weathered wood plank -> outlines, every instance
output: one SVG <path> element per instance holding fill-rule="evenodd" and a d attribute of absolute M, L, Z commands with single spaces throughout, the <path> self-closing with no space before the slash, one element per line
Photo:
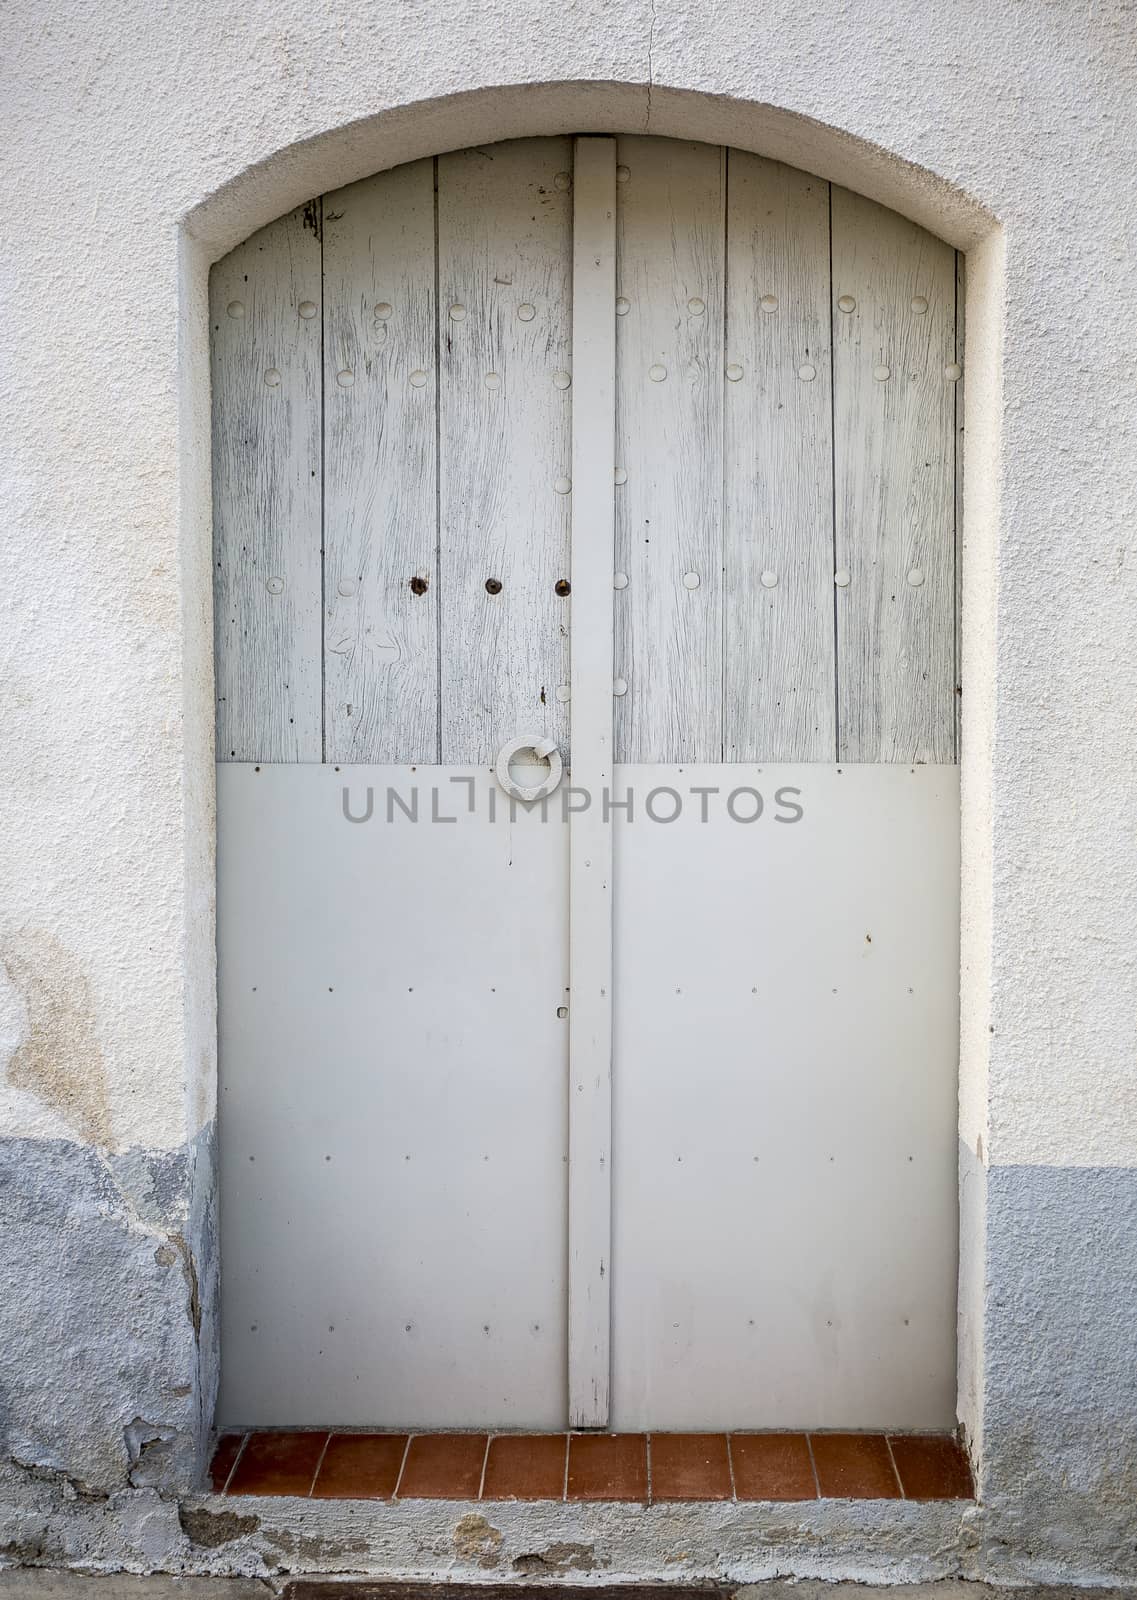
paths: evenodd
<path fill-rule="evenodd" d="M 724 745 L 726 760 L 832 761 L 836 749 L 835 716 L 831 388 L 828 185 L 814 176 L 732 149 L 728 166 L 724 520 Z"/>
<path fill-rule="evenodd" d="M 608 1421 L 610 1389 L 612 1009 L 612 824 L 601 799 L 612 786 L 614 617 L 613 613 L 616 144 L 611 138 L 582 138 L 575 141 L 573 270 L 572 591 L 571 713 L 574 748 L 573 784 L 592 798 L 590 807 L 570 817 L 570 1098 L 568 1362 L 570 1427 L 604 1427 Z"/>
<path fill-rule="evenodd" d="M 532 733 L 552 738 L 568 754 L 568 684 L 571 361 L 571 147 L 567 138 L 508 142 L 438 158 L 440 378 L 440 562 L 443 761 L 491 762 L 505 741 Z"/>
<path fill-rule="evenodd" d="M 617 238 L 617 475 L 616 566 L 627 580 L 616 596 L 616 674 L 628 685 L 616 706 L 616 750 L 618 760 L 666 761 L 719 759 L 722 748 L 722 464 L 724 216 L 724 150 L 707 145 L 629 136 L 618 141 Z"/>
<path fill-rule="evenodd" d="M 318 763 L 322 758 L 321 639 L 321 258 L 318 202 L 313 202 L 259 231 L 214 267 L 210 279 L 212 370 L 215 655 L 218 760 Z"/>
<path fill-rule="evenodd" d="M 848 761 L 952 762 L 955 757 L 954 634 L 954 468 L 955 256 L 950 247 L 903 218 L 843 189 L 832 189 L 835 510 L 836 528 L 839 758 Z"/>
<path fill-rule="evenodd" d="M 438 754 L 438 693 L 437 482 L 434 163 L 429 159 L 393 169 L 324 197 L 325 667 L 326 760 L 333 762 L 435 762 Z"/>

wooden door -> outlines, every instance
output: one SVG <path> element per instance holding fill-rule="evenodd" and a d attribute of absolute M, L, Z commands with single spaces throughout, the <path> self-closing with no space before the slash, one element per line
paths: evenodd
<path fill-rule="evenodd" d="M 956 257 L 896 215 L 802 173 L 735 150 L 633 137 L 512 141 L 412 164 L 327 196 L 257 234 L 213 270 L 224 1422 L 631 1427 L 940 1426 L 954 1416 L 955 1101 L 958 898 L 955 654 Z M 518 804 L 518 785 L 557 777 L 507 761 L 516 743 L 548 753 L 565 777 L 542 804 Z"/>

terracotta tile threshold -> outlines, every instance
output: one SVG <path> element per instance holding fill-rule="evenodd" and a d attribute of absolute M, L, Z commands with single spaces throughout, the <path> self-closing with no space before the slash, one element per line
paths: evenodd
<path fill-rule="evenodd" d="M 589 1434 L 386 1433 L 263 1430 L 223 1435 L 210 1467 L 214 1491 L 226 1495 L 294 1496 L 344 1500 L 623 1501 L 649 1505 L 683 1501 L 794 1501 L 824 1499 L 967 1500 L 974 1496 L 967 1454 L 953 1436 L 873 1433 Z"/>

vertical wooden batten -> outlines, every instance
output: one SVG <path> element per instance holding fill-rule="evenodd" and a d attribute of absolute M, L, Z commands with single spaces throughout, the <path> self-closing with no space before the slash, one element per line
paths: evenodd
<path fill-rule="evenodd" d="M 612 933 L 612 828 L 605 800 L 613 782 L 613 616 L 616 141 L 605 137 L 575 140 L 573 265 L 572 558 L 573 627 L 571 661 L 573 787 L 589 796 L 589 808 L 573 816 L 570 837 L 570 1105 L 568 1362 L 570 1427 L 605 1427 L 610 1406 Z"/>

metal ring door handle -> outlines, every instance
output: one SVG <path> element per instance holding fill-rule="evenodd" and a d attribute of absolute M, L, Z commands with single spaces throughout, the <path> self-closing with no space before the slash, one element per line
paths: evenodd
<path fill-rule="evenodd" d="M 529 802 L 543 799 L 554 792 L 561 780 L 563 772 L 562 758 L 554 740 L 538 735 L 527 735 L 509 742 L 499 750 L 494 766 L 495 777 L 502 790 L 513 799 Z M 523 751 L 532 751 L 534 755 L 549 762 L 549 772 L 538 785 L 519 785 L 510 775 L 510 763 Z"/>

